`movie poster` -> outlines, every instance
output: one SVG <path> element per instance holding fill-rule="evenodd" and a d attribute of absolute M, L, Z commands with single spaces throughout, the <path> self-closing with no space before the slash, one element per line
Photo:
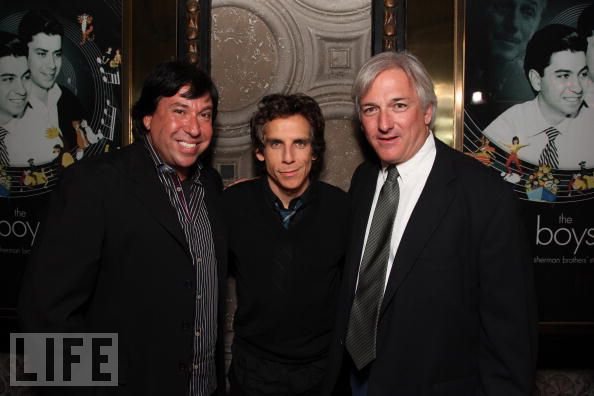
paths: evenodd
<path fill-rule="evenodd" d="M 14 314 L 23 269 L 40 230 L 51 193 L 55 188 L 62 172 L 77 162 L 118 148 L 121 142 L 122 64 L 122 0 L 66 1 L 19 0 L 0 2 L 0 147 L 0 275 L 2 282 L 0 289 L 0 316 Z"/>
<path fill-rule="evenodd" d="M 511 184 L 521 200 L 527 230 L 532 242 L 540 322 L 559 322 L 594 323 L 594 177 L 594 38 L 590 36 L 594 28 L 594 11 L 590 0 L 486 0 L 467 2 L 464 127 L 463 152 L 497 171 L 505 181 Z M 577 20 L 582 20 L 579 33 Z"/>

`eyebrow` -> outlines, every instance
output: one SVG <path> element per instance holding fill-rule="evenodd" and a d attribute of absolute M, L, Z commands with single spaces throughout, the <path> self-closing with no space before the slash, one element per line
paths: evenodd
<path fill-rule="evenodd" d="M 573 70 L 567 69 L 557 69 L 552 72 L 554 73 L 573 73 Z M 579 74 L 587 70 L 589 70 L 588 69 L 587 65 L 578 70 L 576 74 Z"/>

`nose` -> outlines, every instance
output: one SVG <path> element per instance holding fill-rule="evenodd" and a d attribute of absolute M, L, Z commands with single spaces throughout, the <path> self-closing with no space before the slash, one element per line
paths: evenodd
<path fill-rule="evenodd" d="M 294 162 L 293 146 L 285 146 L 283 149 L 282 155 L 282 159 L 284 163 L 290 163 Z"/>
<path fill-rule="evenodd" d="M 522 12 L 519 6 L 516 6 L 512 12 L 510 16 L 510 26 L 513 30 L 511 31 L 516 32 L 517 32 L 525 22 L 522 16 Z"/>
<path fill-rule="evenodd" d="M 46 64 L 51 70 L 55 70 L 57 67 L 57 62 L 55 56 L 47 56 L 47 60 Z"/>
<path fill-rule="evenodd" d="M 385 111 L 381 110 L 380 112 L 379 110 L 378 121 L 378 129 L 382 132 L 387 132 L 391 130 L 393 126 L 392 123 L 391 119 L 387 111 Z"/>
<path fill-rule="evenodd" d="M 186 133 L 193 137 L 196 137 L 200 136 L 201 132 L 201 128 L 200 123 L 197 118 L 199 116 L 189 116 L 188 119 L 185 130 Z"/>
<path fill-rule="evenodd" d="M 571 76 L 567 82 L 568 88 L 569 89 L 574 93 L 579 94 L 583 93 L 584 87 L 586 83 L 587 78 L 582 78 L 581 76 L 576 75 L 572 76 Z"/>
<path fill-rule="evenodd" d="M 25 96 L 27 93 L 25 85 L 22 79 L 15 79 L 14 82 L 13 87 L 13 91 L 17 94 L 21 96 Z"/>

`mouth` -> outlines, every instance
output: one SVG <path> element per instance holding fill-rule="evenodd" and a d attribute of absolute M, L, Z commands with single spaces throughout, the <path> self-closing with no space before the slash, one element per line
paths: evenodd
<path fill-rule="evenodd" d="M 399 135 L 396 135 L 392 136 L 377 136 L 377 140 L 380 145 L 385 144 L 392 144 L 396 142 L 400 139 L 400 136 Z"/>
<path fill-rule="evenodd" d="M 581 96 L 577 97 L 565 97 L 564 100 L 570 103 L 575 104 L 579 104 L 581 102 L 582 98 Z"/>
<path fill-rule="evenodd" d="M 521 43 L 522 41 L 521 39 L 512 35 L 511 36 L 506 34 L 496 34 L 494 37 L 495 41 L 517 45 Z"/>
<path fill-rule="evenodd" d="M 19 106 L 23 105 L 26 101 L 27 100 L 23 97 L 24 98 L 13 98 L 9 99 L 10 102 L 14 104 Z"/>
<path fill-rule="evenodd" d="M 41 75 L 45 78 L 49 80 L 53 80 L 55 78 L 56 74 L 57 73 L 43 73 L 42 71 Z"/>
<path fill-rule="evenodd" d="M 290 170 L 283 170 L 279 171 L 279 174 L 285 177 L 292 177 L 298 174 L 299 170 L 300 169 L 292 169 Z"/>
<path fill-rule="evenodd" d="M 200 142 L 177 141 L 178 144 L 181 152 L 184 153 L 193 155 L 197 152 L 199 148 Z"/>

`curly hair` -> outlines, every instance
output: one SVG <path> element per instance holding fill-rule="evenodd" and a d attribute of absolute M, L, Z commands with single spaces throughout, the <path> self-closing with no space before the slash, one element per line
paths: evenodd
<path fill-rule="evenodd" d="M 324 138 L 325 122 L 321 109 L 317 102 L 311 97 L 300 93 L 288 95 L 282 94 L 273 94 L 263 97 L 259 103 L 258 108 L 251 118 L 250 125 L 252 142 L 255 152 L 263 151 L 265 144 L 265 134 L 264 129 L 267 123 L 276 119 L 289 117 L 295 115 L 301 115 L 307 120 L 310 126 L 310 133 L 312 150 L 315 160 L 312 165 L 310 176 L 312 178 L 318 177 L 322 169 L 325 149 L 325 142 Z"/>

